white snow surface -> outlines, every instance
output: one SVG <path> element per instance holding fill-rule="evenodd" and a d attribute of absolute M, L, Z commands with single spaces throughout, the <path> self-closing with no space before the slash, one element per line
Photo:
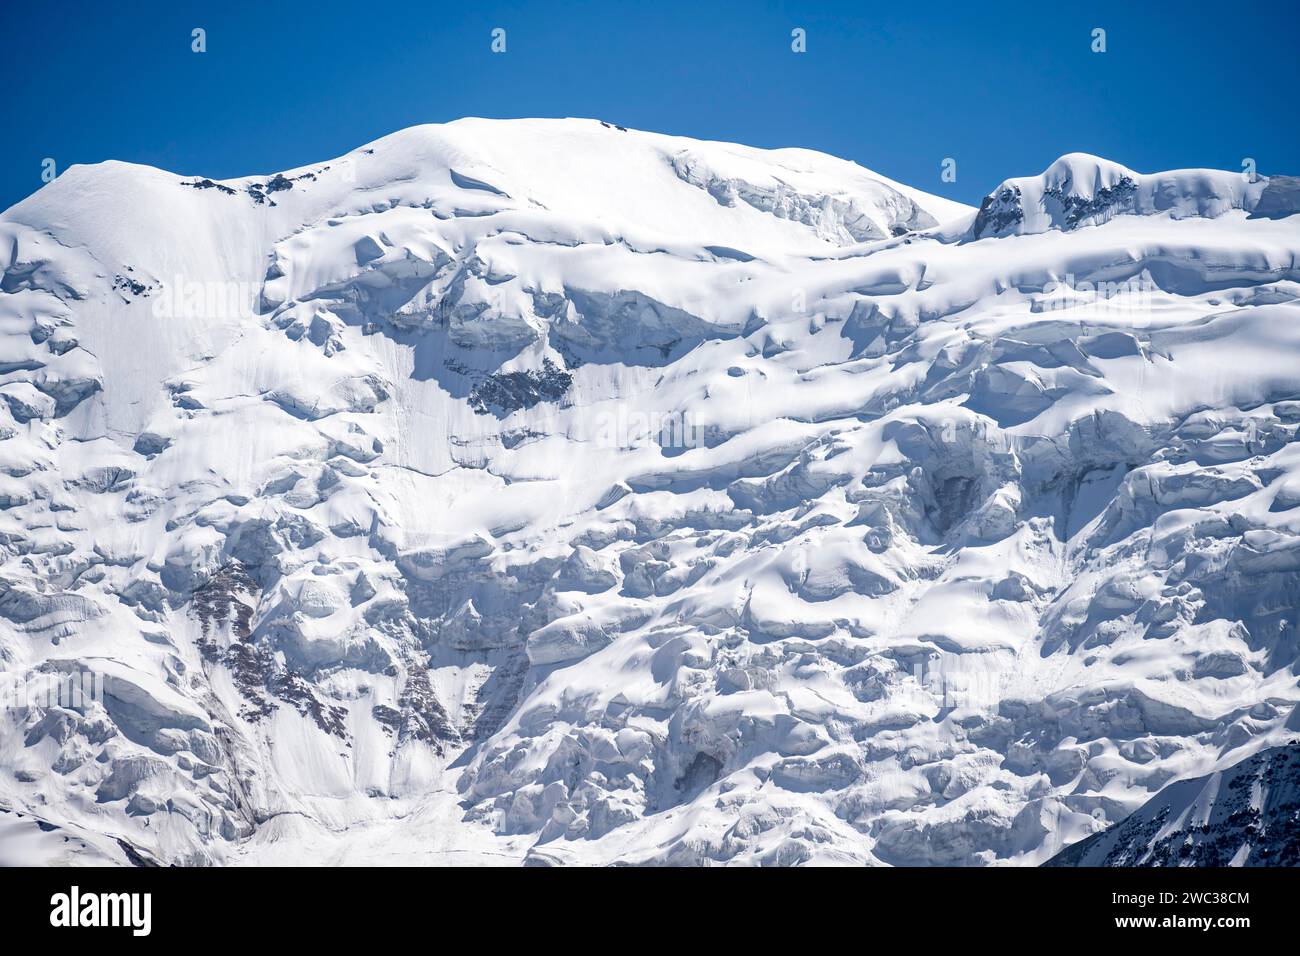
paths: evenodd
<path fill-rule="evenodd" d="M 979 213 L 806 149 L 763 150 L 632 131 L 591 120 L 465 121 L 408 129 L 315 167 L 219 183 L 116 162 L 74 168 L 0 217 L 0 677 L 20 689 L 58 675 L 91 675 L 104 689 L 91 701 L 5 700 L 0 732 L 0 861 L 128 861 L 123 848 L 163 863 L 1035 864 L 1127 815 L 1162 789 L 1294 738 L 1300 580 L 1300 218 L 1251 216 L 1268 183 L 1203 169 L 1144 175 L 1081 153 L 997 188 Z"/>

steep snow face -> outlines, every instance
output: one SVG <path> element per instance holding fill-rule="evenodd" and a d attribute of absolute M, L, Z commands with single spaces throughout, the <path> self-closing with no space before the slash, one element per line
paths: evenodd
<path fill-rule="evenodd" d="M 1225 866 L 1300 867 L 1300 745 L 1295 743 L 1263 750 L 1221 771 L 1172 784 L 1124 821 L 1073 846 L 1054 857 L 1047 866 Z"/>
<path fill-rule="evenodd" d="M 319 166 L 225 182 L 118 164 L 74 168 L 0 218 L 0 646 L 6 697 L 0 736 L 0 842 L 33 859 L 81 845 L 96 859 L 178 862 L 668 862 L 940 864 L 1037 863 L 1131 811 L 1165 786 L 1293 737 L 1300 582 L 1300 234 L 1283 189 L 1203 170 L 1144 177 L 1100 161 L 1069 156 L 1021 185 L 1018 225 L 904 188 L 846 162 L 801 150 L 765 151 L 630 131 L 593 121 L 471 121 L 406 130 Z"/>

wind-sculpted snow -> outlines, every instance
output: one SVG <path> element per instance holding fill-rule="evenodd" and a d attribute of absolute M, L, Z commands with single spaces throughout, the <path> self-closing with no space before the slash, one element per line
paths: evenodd
<path fill-rule="evenodd" d="M 593 121 L 472 121 L 406 130 L 319 166 L 223 182 L 112 163 L 74 169 L 0 217 L 0 691 L 0 858 L 52 860 L 59 831 L 85 862 L 359 862 L 1035 864 L 1126 816 L 1165 788 L 1294 739 L 1300 584 L 1300 238 L 1287 181 L 1196 170 L 1145 176 L 1092 157 L 1066 156 L 1041 176 L 1006 181 L 979 212 L 886 181 L 855 165 L 803 150 L 764 151 L 630 131 Z"/>

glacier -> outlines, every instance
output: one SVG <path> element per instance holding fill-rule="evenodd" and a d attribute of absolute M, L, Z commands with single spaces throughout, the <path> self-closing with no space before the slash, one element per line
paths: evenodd
<path fill-rule="evenodd" d="M 1084 153 L 999 184 L 976 210 L 807 149 L 764 150 L 630 130 L 595 120 L 466 120 L 405 130 L 311 167 L 225 181 L 114 162 L 71 168 L 0 218 L 0 862 L 101 864 L 656 864 L 1037 865 L 1123 820 L 1160 794 L 1295 742 L 1300 594 L 1300 182 L 1201 169 L 1144 174 Z"/>

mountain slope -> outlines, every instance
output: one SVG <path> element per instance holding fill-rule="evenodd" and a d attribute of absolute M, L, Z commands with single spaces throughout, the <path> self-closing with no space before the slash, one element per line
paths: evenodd
<path fill-rule="evenodd" d="M 801 150 L 766 151 L 623 130 L 594 121 L 469 121 L 403 131 L 319 166 L 221 183 L 120 164 L 76 168 L 0 217 L 0 661 L 19 689 L 75 680 L 101 690 L 82 701 L 27 695 L 0 721 L 0 806 L 124 843 L 160 862 L 665 862 L 941 864 L 1036 863 L 1134 809 L 1172 780 L 1206 773 L 1240 748 L 1284 742 L 1295 701 L 1300 539 L 1298 222 L 1285 191 L 1204 170 L 1160 175 L 1197 209 L 1139 204 L 1034 228 L 985 230 L 977 212 L 888 182 L 852 164 Z M 1074 155 L 1020 186 L 1024 197 L 1108 180 L 1114 164 Z"/>
<path fill-rule="evenodd" d="M 1300 866 L 1300 745 L 1292 744 L 1260 751 L 1223 771 L 1174 783 L 1119 824 L 1066 849 L 1044 865 L 1055 866 Z"/>

